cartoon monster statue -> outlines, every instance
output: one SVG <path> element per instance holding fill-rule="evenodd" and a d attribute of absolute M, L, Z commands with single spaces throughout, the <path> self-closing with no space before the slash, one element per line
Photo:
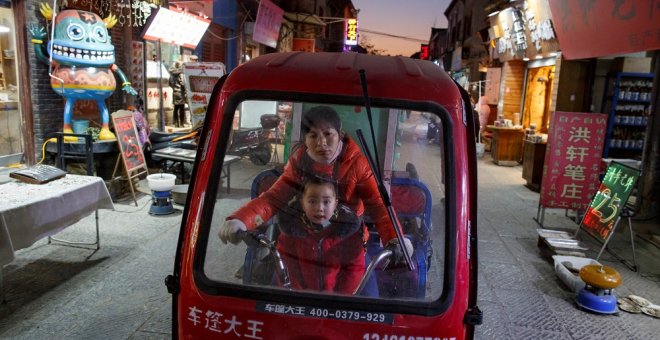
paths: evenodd
<path fill-rule="evenodd" d="M 117 137 L 109 130 L 109 115 L 105 101 L 114 91 L 116 87 L 116 82 L 113 72 L 117 75 L 121 83 L 122 90 L 132 95 L 137 94 L 124 74 L 115 64 L 114 46 L 112 45 L 108 29 L 113 27 L 117 20 L 112 14 L 103 21 L 97 14 L 79 10 L 65 10 L 56 15 L 53 40 L 44 44 L 47 34 L 43 27 L 31 25 L 29 30 L 32 36 L 32 41 L 38 60 L 49 63 L 48 51 L 52 51 L 52 69 L 51 86 L 54 91 L 65 98 L 63 133 L 72 133 L 71 124 L 74 104 L 78 99 L 95 100 L 100 111 L 102 127 L 99 137 L 100 140 L 112 140 Z M 41 12 L 47 21 L 52 20 L 52 11 L 49 5 L 41 3 Z M 74 137 L 64 139 L 70 141 L 76 141 Z"/>

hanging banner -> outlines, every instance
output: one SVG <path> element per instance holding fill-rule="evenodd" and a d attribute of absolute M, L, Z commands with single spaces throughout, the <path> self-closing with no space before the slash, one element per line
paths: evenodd
<path fill-rule="evenodd" d="M 607 239 L 619 217 L 622 209 L 626 203 L 640 175 L 640 170 L 632 168 L 620 163 L 615 162 L 611 162 L 596 194 L 590 204 L 581 225 L 581 227 L 588 231 L 603 242 Z"/>
<path fill-rule="evenodd" d="M 552 116 L 549 131 L 540 196 L 540 206 L 546 208 L 556 208 L 578 210 L 585 210 L 599 182 L 600 163 L 602 157 L 607 120 L 607 116 L 599 113 L 565 112 L 555 112 Z"/>
<path fill-rule="evenodd" d="M 279 32 L 284 12 L 282 9 L 268 0 L 261 0 L 259 5 L 252 40 L 276 49 L 279 36 Z"/>
<path fill-rule="evenodd" d="M 660 49 L 660 8 L 655 1 L 548 1 L 554 23 L 554 29 L 561 44 L 562 57 L 569 60 L 655 50 Z"/>
<path fill-rule="evenodd" d="M 183 64 L 183 72 L 185 80 L 185 85 L 189 110 L 191 115 L 191 123 L 193 130 L 203 124 L 209 101 L 214 88 L 217 82 L 226 72 L 225 65 L 219 62 L 187 62 Z"/>

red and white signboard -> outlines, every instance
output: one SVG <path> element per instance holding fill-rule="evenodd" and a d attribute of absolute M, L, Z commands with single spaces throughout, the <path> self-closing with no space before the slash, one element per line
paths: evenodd
<path fill-rule="evenodd" d="M 657 1 L 627 0 L 617 1 L 548 1 L 554 23 L 554 29 L 560 42 L 563 57 L 570 60 L 660 49 L 660 8 Z"/>
<path fill-rule="evenodd" d="M 192 127 L 195 128 L 203 124 L 205 117 L 208 105 L 213 89 L 218 81 L 226 72 L 225 65 L 220 62 L 188 62 L 183 64 L 183 71 L 187 96 L 188 104 L 190 110 Z"/>
<path fill-rule="evenodd" d="M 607 115 L 596 113 L 566 112 L 555 112 L 552 117 L 545 159 L 540 197 L 540 206 L 546 208 L 556 208 L 576 210 L 585 210 L 598 187 L 600 168 L 606 129 Z"/>
<path fill-rule="evenodd" d="M 261 0 L 259 6 L 253 34 L 253 40 L 273 48 L 277 47 L 279 32 L 284 12 L 283 10 L 269 0 Z"/>

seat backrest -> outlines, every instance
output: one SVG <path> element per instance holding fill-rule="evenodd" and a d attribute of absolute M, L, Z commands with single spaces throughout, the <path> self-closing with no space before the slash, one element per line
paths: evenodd
<path fill-rule="evenodd" d="M 392 206 L 400 218 L 412 217 L 421 219 L 423 224 L 422 227 L 428 231 L 431 227 L 431 220 L 432 198 L 431 194 L 426 185 L 417 179 L 405 178 L 398 178 L 394 177 L 391 183 L 391 196 Z"/>
<path fill-rule="evenodd" d="M 254 179 L 252 183 L 251 190 L 251 198 L 253 199 L 257 197 L 262 193 L 269 189 L 275 182 L 281 174 L 277 169 L 267 169 L 258 174 Z"/>

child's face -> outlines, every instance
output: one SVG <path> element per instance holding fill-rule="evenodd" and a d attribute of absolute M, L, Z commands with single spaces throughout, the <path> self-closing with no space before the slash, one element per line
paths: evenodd
<path fill-rule="evenodd" d="M 337 198 L 332 184 L 327 183 L 323 184 L 319 184 L 311 183 L 306 186 L 302 198 L 302 207 L 307 217 L 312 223 L 323 224 L 331 218 L 337 205 Z"/>

